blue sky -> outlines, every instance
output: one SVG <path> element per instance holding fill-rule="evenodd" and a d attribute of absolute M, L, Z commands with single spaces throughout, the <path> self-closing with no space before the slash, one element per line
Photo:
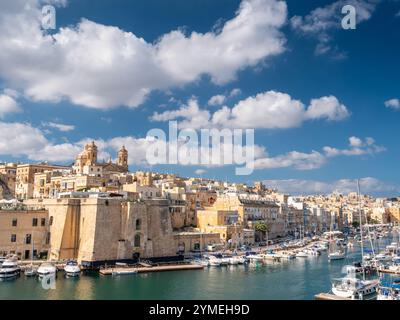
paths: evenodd
<path fill-rule="evenodd" d="M 114 157 L 120 143 L 127 143 L 131 159 L 130 170 L 149 169 L 141 154 L 146 148 L 142 143 L 149 129 L 168 127 L 168 122 L 151 120 L 155 112 L 173 121 L 165 112 L 181 110 L 176 120 L 184 120 L 197 129 L 192 120 L 207 110 L 210 117 L 203 126 L 213 123 L 213 114 L 225 107 L 229 110 L 238 109 L 238 114 L 250 114 L 245 125 L 251 128 L 254 120 L 255 143 L 265 150 L 259 157 L 260 166 L 251 176 L 235 176 L 234 166 L 210 167 L 171 165 L 153 166 L 150 170 L 175 172 L 187 176 L 198 176 L 200 168 L 204 177 L 247 182 L 264 180 L 289 192 L 329 192 L 336 188 L 345 192 L 352 188 L 352 179 L 364 178 L 364 190 L 379 195 L 396 195 L 400 190 L 398 127 L 400 116 L 399 60 L 400 40 L 400 2 L 372 0 L 346 1 L 286 1 L 264 0 L 236 1 L 232 0 L 206 1 L 124 1 L 52 0 L 57 9 L 57 29 L 47 33 L 40 28 L 37 15 L 45 1 L 2 1 L 0 18 L 0 84 L 0 157 L 2 161 L 46 161 L 71 164 L 74 155 L 88 139 L 96 139 L 102 150 L 101 158 Z M 357 27 L 354 31 L 341 29 L 341 7 L 346 4 L 355 5 L 357 12 Z M 225 101 L 219 105 L 209 105 L 208 100 L 215 95 L 224 95 Z M 232 112 L 222 125 L 242 125 Z M 184 113 L 191 98 L 199 109 Z M 279 113 L 273 113 L 268 104 L 276 101 Z M 243 46 L 227 54 L 227 47 L 234 44 Z M 24 16 L 11 27 L 8 18 Z M 222 29 L 232 22 L 240 24 L 229 31 Z M 300 111 L 292 115 L 290 109 L 301 103 Z M 315 100 L 315 109 L 317 114 L 310 111 L 311 100 Z M 173 30 L 178 30 L 180 38 L 171 37 Z M 254 98 L 258 95 L 258 104 L 254 106 Z M 70 125 L 60 130 L 60 124 Z"/>

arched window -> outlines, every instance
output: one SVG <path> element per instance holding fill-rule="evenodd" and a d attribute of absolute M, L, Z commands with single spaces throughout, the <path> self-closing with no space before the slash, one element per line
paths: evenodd
<path fill-rule="evenodd" d="M 140 247 L 140 235 L 138 234 L 136 234 L 134 240 L 134 247 Z"/>
<path fill-rule="evenodd" d="M 136 219 L 136 230 L 140 230 L 141 228 L 141 219 Z"/>

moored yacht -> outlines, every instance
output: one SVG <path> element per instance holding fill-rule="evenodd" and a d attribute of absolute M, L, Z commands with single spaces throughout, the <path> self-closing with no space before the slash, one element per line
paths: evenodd
<path fill-rule="evenodd" d="M 400 300 L 400 279 L 396 279 L 388 283 L 384 283 L 382 280 L 377 290 L 378 295 L 377 296 L 377 300 Z"/>
<path fill-rule="evenodd" d="M 38 269 L 37 272 L 39 278 L 43 278 L 45 276 L 49 276 L 53 275 L 56 276 L 57 269 L 56 268 L 53 264 L 49 263 L 42 263 Z"/>
<path fill-rule="evenodd" d="M 4 279 L 16 277 L 20 274 L 20 270 L 21 270 L 18 264 L 18 259 L 15 257 L 10 257 L 3 262 L 0 268 L 0 279 Z"/>
<path fill-rule="evenodd" d="M 205 257 L 208 261 L 209 265 L 210 266 L 221 266 L 221 259 L 218 258 L 212 255 Z"/>
<path fill-rule="evenodd" d="M 390 285 L 388 286 L 379 286 L 379 288 L 377 290 L 378 294 L 377 296 L 377 300 L 400 300 L 400 285 Z"/>
<path fill-rule="evenodd" d="M 309 257 L 308 256 L 308 254 L 307 253 L 303 251 L 300 251 L 296 253 L 296 257 L 303 258 Z"/>
<path fill-rule="evenodd" d="M 346 257 L 346 253 L 343 251 L 341 251 L 337 250 L 339 251 L 330 252 L 328 255 L 329 260 L 340 260 L 345 258 Z"/>
<path fill-rule="evenodd" d="M 65 274 L 68 277 L 76 277 L 80 275 L 81 270 L 77 262 L 73 260 L 70 260 L 69 262 L 68 260 L 64 268 Z"/>
<path fill-rule="evenodd" d="M 289 252 L 282 251 L 277 254 L 281 259 L 285 259 L 289 260 L 294 259 L 296 258 L 296 254 Z"/>
<path fill-rule="evenodd" d="M 353 277 L 343 277 L 345 278 L 334 279 L 332 286 L 332 293 L 337 296 L 344 298 L 358 299 L 362 300 L 369 296 L 376 294 L 379 282 L 378 280 L 363 280 Z"/>
<path fill-rule="evenodd" d="M 248 255 L 247 258 L 251 266 L 257 266 L 263 264 L 264 259 L 261 255 L 255 254 L 250 254 L 252 255 Z"/>

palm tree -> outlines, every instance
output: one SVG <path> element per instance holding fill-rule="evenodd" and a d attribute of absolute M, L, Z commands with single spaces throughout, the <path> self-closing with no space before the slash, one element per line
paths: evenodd
<path fill-rule="evenodd" d="M 262 235 L 262 239 L 260 240 L 263 240 L 265 235 L 269 232 L 269 227 L 270 227 L 268 223 L 264 220 L 260 220 L 255 223 L 255 231 L 261 233 Z"/>

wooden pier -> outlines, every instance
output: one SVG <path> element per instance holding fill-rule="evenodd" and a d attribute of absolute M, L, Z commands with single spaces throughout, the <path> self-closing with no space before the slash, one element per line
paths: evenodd
<path fill-rule="evenodd" d="M 320 293 L 314 296 L 315 301 L 316 300 L 332 300 L 330 301 L 339 300 L 350 300 L 352 299 L 340 297 L 329 293 Z"/>
<path fill-rule="evenodd" d="M 387 269 L 378 269 L 378 272 L 381 273 L 395 274 L 399 274 L 400 276 L 400 271 L 395 271 Z"/>
<path fill-rule="evenodd" d="M 161 272 L 166 271 L 173 271 L 190 270 L 194 270 L 203 269 L 204 267 L 205 266 L 194 264 L 180 264 L 178 265 L 170 265 L 158 266 L 136 267 L 119 267 L 99 269 L 99 273 L 103 275 L 112 275 L 114 271 L 115 272 L 126 271 L 133 271 L 131 272 L 137 271 L 137 273 Z"/>

